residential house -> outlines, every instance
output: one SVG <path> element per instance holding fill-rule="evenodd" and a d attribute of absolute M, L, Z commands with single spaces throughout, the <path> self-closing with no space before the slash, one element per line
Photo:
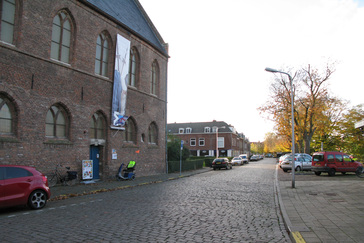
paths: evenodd
<path fill-rule="evenodd" d="M 182 140 L 184 144 L 190 151 L 191 155 L 196 156 L 230 157 L 239 155 L 240 154 L 250 154 L 250 145 L 249 140 L 245 137 L 243 133 L 238 133 L 234 127 L 223 121 L 217 121 L 215 120 L 211 122 L 201 122 L 179 123 L 171 123 L 167 124 L 168 135 L 175 136 Z"/>

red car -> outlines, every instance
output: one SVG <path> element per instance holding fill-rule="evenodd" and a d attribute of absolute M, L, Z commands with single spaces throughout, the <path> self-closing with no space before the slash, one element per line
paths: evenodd
<path fill-rule="evenodd" d="M 0 207 L 8 207 L 22 205 L 27 205 L 33 209 L 39 209 L 43 208 L 46 204 L 48 199 L 50 198 L 51 194 L 48 184 L 48 180 L 46 176 L 37 170 L 33 167 L 28 166 L 6 165 L 0 165 Z"/>
<path fill-rule="evenodd" d="M 336 172 L 340 172 L 344 174 L 347 172 L 354 172 L 360 176 L 362 169 L 362 164 L 351 159 L 347 154 L 340 152 L 317 152 L 313 154 L 312 161 L 312 170 L 318 177 L 322 172 L 326 172 L 330 176 L 334 176 Z"/>

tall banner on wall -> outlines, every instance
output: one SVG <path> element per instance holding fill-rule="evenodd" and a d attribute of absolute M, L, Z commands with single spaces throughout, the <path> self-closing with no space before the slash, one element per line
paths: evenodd
<path fill-rule="evenodd" d="M 112 107 L 111 122 L 112 120 L 111 128 L 115 129 L 119 129 L 123 130 L 125 123 L 128 118 L 125 114 L 126 101 L 128 80 L 129 72 L 130 41 L 118 34 L 117 37 L 116 50 L 115 59 L 114 82 L 113 90 Z"/>

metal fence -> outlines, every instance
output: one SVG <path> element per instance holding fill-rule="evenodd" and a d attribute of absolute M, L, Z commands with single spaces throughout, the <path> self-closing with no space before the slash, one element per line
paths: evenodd
<path fill-rule="evenodd" d="M 204 159 L 200 159 L 198 160 L 194 160 L 182 161 L 181 166 L 181 171 L 187 171 L 199 169 L 203 168 L 204 163 Z M 170 173 L 179 172 L 180 170 L 180 161 L 168 161 L 168 172 Z"/>

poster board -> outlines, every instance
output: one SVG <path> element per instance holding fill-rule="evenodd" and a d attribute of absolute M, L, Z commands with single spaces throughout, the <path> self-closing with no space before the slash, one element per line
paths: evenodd
<path fill-rule="evenodd" d="M 83 160 L 82 163 L 82 179 L 85 180 L 89 179 L 93 179 L 93 160 Z"/>

